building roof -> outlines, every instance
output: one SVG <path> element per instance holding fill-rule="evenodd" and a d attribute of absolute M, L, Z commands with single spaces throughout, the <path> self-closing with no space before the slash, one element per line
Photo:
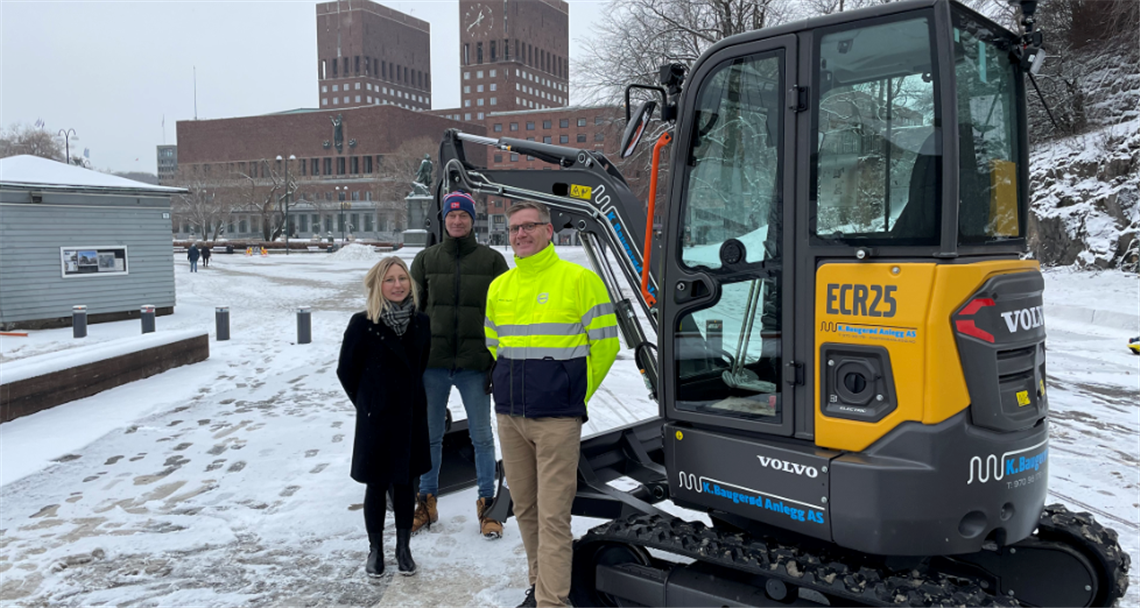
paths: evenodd
<path fill-rule="evenodd" d="M 63 189 L 140 192 L 174 194 L 186 192 L 185 189 L 148 184 L 40 157 L 27 154 L 0 159 L 0 186 L 21 187 L 44 189 Z"/>

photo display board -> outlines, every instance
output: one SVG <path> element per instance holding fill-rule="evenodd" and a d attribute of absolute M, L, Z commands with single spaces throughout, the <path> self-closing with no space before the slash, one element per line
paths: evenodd
<path fill-rule="evenodd" d="M 106 247 L 61 247 L 61 273 L 64 278 L 71 278 L 81 276 L 99 276 L 128 274 L 127 255 L 127 246 L 108 246 Z"/>

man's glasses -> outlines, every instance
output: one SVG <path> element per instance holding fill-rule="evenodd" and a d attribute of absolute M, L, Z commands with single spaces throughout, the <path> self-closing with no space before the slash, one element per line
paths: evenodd
<path fill-rule="evenodd" d="M 530 222 L 516 225 L 509 225 L 508 229 L 511 234 L 518 234 L 520 231 L 528 234 L 533 233 L 537 227 L 548 224 L 550 222 Z"/>

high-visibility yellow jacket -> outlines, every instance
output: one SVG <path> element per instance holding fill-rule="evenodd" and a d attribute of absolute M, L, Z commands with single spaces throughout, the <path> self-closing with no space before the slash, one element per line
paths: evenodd
<path fill-rule="evenodd" d="M 487 346 L 496 361 L 492 374 L 494 399 L 497 413 L 532 418 L 587 416 L 587 403 L 611 367 L 619 349 L 617 324 L 613 305 L 600 278 L 589 270 L 559 258 L 551 244 L 543 250 L 526 258 L 515 258 L 516 267 L 496 278 L 489 288 L 486 310 L 485 333 Z"/>

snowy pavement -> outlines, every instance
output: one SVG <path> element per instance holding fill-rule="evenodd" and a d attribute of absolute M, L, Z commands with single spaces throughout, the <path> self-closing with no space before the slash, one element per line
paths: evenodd
<path fill-rule="evenodd" d="M 363 487 L 349 480 L 353 411 L 334 376 L 340 338 L 351 314 L 363 308 L 362 276 L 379 255 L 347 249 L 339 253 L 268 257 L 214 256 L 211 267 L 190 275 L 184 261 L 176 262 L 177 314 L 157 319 L 158 332 L 195 329 L 211 332 L 211 358 L 0 426 L 0 603 L 26 605 L 434 605 L 517 605 L 526 587 L 525 555 L 514 524 L 508 523 L 503 540 L 486 542 L 478 534 L 474 489 L 440 498 L 440 522 L 411 541 L 418 575 L 367 580 L 362 570 L 367 547 L 361 512 Z M 1088 512 L 1119 532 L 1124 550 L 1140 558 L 1140 470 L 1137 459 L 1140 430 L 1140 357 L 1131 356 L 1123 344 L 1140 330 L 1136 307 L 1140 294 L 1136 277 L 1117 273 L 1077 274 L 1062 270 L 1046 273 L 1052 427 L 1050 482 L 1051 498 Z M 628 352 L 624 351 L 592 405 L 586 435 L 657 414 Z M 27 338 L 0 338 L 0 375 L 8 361 L 137 335 L 138 321 L 91 325 L 86 341 L 71 340 L 70 329 L 37 331 Z M 295 308 L 313 306 L 313 344 L 296 345 Z M 214 306 L 230 306 L 232 341 L 213 341 Z M 1140 605 L 1140 581 L 1134 571 L 1124 605 Z M 392 518 L 385 534 L 386 559 L 394 571 Z M 575 518 L 575 534 L 583 533 L 599 521 Z M 566 248 L 563 256 L 582 263 L 580 251 Z M 452 411 L 462 418 L 462 408 L 453 392 Z M 398 253 L 410 261 L 416 249 Z"/>

